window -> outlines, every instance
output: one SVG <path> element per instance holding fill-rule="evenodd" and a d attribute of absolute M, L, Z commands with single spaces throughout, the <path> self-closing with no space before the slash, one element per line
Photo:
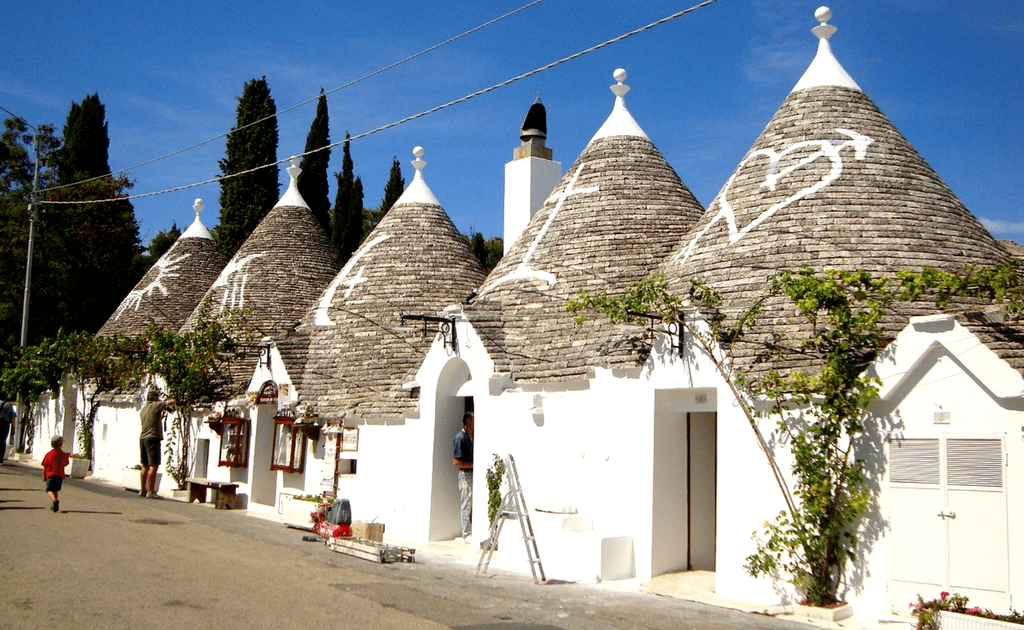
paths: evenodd
<path fill-rule="evenodd" d="M 300 428 L 295 426 L 295 418 L 279 416 L 275 418 L 274 443 L 271 470 L 280 470 L 288 472 L 303 472 L 307 439 Z"/>
<path fill-rule="evenodd" d="M 224 467 L 243 468 L 247 466 L 248 460 L 248 453 L 249 431 L 250 421 L 240 418 L 225 418 L 221 421 L 223 426 L 221 438 L 219 465 Z"/>

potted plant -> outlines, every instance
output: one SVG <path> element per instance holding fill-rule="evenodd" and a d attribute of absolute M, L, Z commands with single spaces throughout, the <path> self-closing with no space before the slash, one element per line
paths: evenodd
<path fill-rule="evenodd" d="M 126 491 L 135 492 L 140 492 L 140 483 L 141 465 L 137 464 L 133 466 L 124 468 L 122 472 L 123 480 L 123 487 Z M 162 478 L 162 474 L 158 472 L 155 479 L 155 487 L 159 489 Z"/>
<path fill-rule="evenodd" d="M 72 478 L 77 479 L 81 479 L 85 478 L 89 471 L 91 461 L 86 455 L 80 454 L 71 454 L 68 466 L 65 473 Z"/>
<path fill-rule="evenodd" d="M 310 513 L 319 510 L 319 506 L 325 502 L 321 495 L 280 495 L 280 512 L 282 516 L 282 520 L 286 526 L 298 529 L 311 530 L 314 523 Z"/>
<path fill-rule="evenodd" d="M 943 590 L 938 599 L 924 600 L 919 594 L 917 602 L 910 604 L 911 613 L 917 618 L 916 630 L 989 630 L 1017 628 L 1024 624 L 1024 614 L 1011 609 L 1009 614 L 1003 615 L 976 606 L 968 607 L 968 598 L 957 593 L 951 594 Z"/>

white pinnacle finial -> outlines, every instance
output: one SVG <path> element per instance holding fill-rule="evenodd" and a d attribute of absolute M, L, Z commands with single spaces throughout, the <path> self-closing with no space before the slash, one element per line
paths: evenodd
<path fill-rule="evenodd" d="M 621 98 L 625 96 L 631 88 L 622 82 L 627 78 L 626 70 L 619 68 L 613 72 L 613 77 L 617 82 L 617 84 L 610 87 L 610 88 L 617 97 Z"/>
<path fill-rule="evenodd" d="M 815 18 L 820 22 L 819 26 L 813 28 L 812 32 L 820 39 L 828 40 L 837 30 L 837 28 L 826 23 L 832 18 L 832 12 L 827 6 L 821 6 L 814 13 Z"/>
<path fill-rule="evenodd" d="M 624 97 L 629 92 L 630 87 L 622 82 L 627 78 L 626 70 L 619 68 L 613 72 L 613 78 L 618 82 L 610 88 L 616 97 L 612 112 L 609 117 L 591 140 L 592 143 L 597 139 L 614 136 L 632 136 L 648 138 L 627 110 Z"/>
<path fill-rule="evenodd" d="M 818 38 L 818 49 L 814 59 L 791 92 L 814 87 L 831 86 L 848 88 L 860 91 L 860 87 L 856 83 L 846 72 L 835 58 L 830 47 L 829 39 L 837 32 L 837 28 L 827 23 L 833 16 L 829 7 L 821 6 L 814 13 L 815 19 L 819 21 L 819 25 L 811 29 L 813 34 Z"/>
<path fill-rule="evenodd" d="M 204 238 L 211 239 L 212 237 L 210 233 L 203 224 L 200 217 L 201 212 L 205 209 L 201 198 L 194 199 L 193 208 L 196 217 L 191 225 L 179 238 Z"/>
<path fill-rule="evenodd" d="M 405 203 L 429 204 L 441 206 L 439 202 L 425 182 L 423 175 L 423 169 L 428 163 L 421 158 L 424 154 L 424 150 L 421 146 L 417 146 L 413 149 L 413 153 L 416 159 L 410 163 L 416 168 L 413 180 L 408 186 L 399 199 L 394 203 L 392 207 Z"/>
<path fill-rule="evenodd" d="M 292 165 L 286 169 L 290 177 L 288 188 L 282 197 L 275 206 L 275 208 L 284 206 L 295 207 L 304 207 L 308 209 L 308 205 L 302 197 L 298 189 L 297 179 L 303 170 L 298 166 L 299 160 L 297 156 L 292 156 L 289 160 Z"/>
<path fill-rule="evenodd" d="M 424 155 L 424 150 L 421 146 L 417 146 L 413 149 L 413 153 L 416 158 L 411 164 L 417 169 L 417 174 L 418 176 L 421 170 L 427 165 L 427 161 L 422 160 L 422 156 Z"/>

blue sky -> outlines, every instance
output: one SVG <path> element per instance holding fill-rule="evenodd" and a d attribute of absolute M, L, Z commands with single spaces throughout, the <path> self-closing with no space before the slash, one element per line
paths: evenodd
<path fill-rule="evenodd" d="M 387 0 L 376 2 L 210 2 L 138 3 L 43 0 L 3 4 L 0 36 L 0 105 L 36 124 L 63 126 L 70 104 L 96 92 L 106 107 L 112 168 L 127 168 L 226 133 L 235 122 L 237 99 L 246 80 L 265 75 L 279 111 L 375 71 L 527 4 L 529 0 L 422 2 Z M 501 235 L 503 170 L 518 142 L 518 129 L 537 91 L 548 109 L 548 145 L 566 170 L 612 110 L 612 72 L 620 66 L 628 71 L 627 105 L 634 117 L 701 202 L 708 205 L 815 56 L 815 3 L 786 0 L 719 0 L 709 6 L 585 56 L 471 100 L 353 142 L 350 150 L 370 207 L 380 202 L 393 155 L 400 159 L 407 182 L 412 180 L 412 147 L 424 146 L 427 182 L 460 230 Z M 842 0 L 829 3 L 838 32 L 830 42 L 843 67 L 995 236 L 1024 242 L 1020 185 L 1024 166 L 1024 5 L 1019 0 Z M 332 141 L 361 134 L 526 73 L 694 5 L 698 0 L 544 0 L 522 12 L 328 97 Z M 225 141 L 221 139 L 129 171 L 137 195 L 204 181 L 218 174 Z M 207 227 L 217 224 L 219 186 L 209 185 L 133 200 L 144 244 L 175 221 L 182 229 L 192 221 L 192 200 L 203 197 Z M 279 159 L 301 152 L 316 108 L 314 101 L 279 116 Z M 331 173 L 340 169 L 341 147 L 332 152 Z"/>

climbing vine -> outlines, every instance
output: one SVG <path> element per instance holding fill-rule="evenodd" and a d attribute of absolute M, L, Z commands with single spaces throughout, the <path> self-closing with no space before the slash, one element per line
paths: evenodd
<path fill-rule="evenodd" d="M 866 271 L 815 271 L 808 267 L 781 271 L 770 278 L 764 293 L 752 306 L 729 318 L 723 313 L 721 296 L 714 288 L 694 279 L 686 298 L 671 294 L 662 276 L 654 276 L 630 287 L 625 293 L 611 296 L 604 292 L 581 291 L 565 305 L 580 326 L 588 319 L 587 312 L 602 312 L 612 323 L 635 322 L 641 317 L 658 317 L 663 323 L 683 326 L 697 348 L 720 372 L 746 417 L 776 479 L 786 507 L 755 536 L 756 551 L 746 559 L 745 569 L 753 576 L 787 574 L 809 605 L 825 606 L 836 602 L 847 564 L 854 558 L 858 528 L 872 498 L 865 481 L 863 463 L 857 460 L 853 447 L 869 428 L 868 404 L 877 397 L 880 381 L 864 372 L 892 335 L 885 321 L 897 303 L 931 297 L 941 309 L 959 297 L 974 297 L 1001 304 L 1007 317 L 1018 318 L 1024 310 L 1024 294 L 1020 282 L 1021 264 L 1014 262 L 998 267 L 970 269 L 961 274 L 931 270 L 901 272 L 894 277 L 874 276 Z M 778 360 L 789 369 L 769 369 L 753 375 L 735 369 L 732 352 L 737 340 L 746 342 L 768 299 L 787 298 L 793 313 L 806 323 L 806 334 L 792 339 L 778 334 L 759 339 L 766 358 Z M 761 432 L 761 420 L 774 419 L 778 436 L 786 440 L 794 460 L 789 475 L 784 474 Z M 785 358 L 801 357 L 802 362 L 787 364 Z M 803 370 L 791 366 L 811 364 Z"/>

